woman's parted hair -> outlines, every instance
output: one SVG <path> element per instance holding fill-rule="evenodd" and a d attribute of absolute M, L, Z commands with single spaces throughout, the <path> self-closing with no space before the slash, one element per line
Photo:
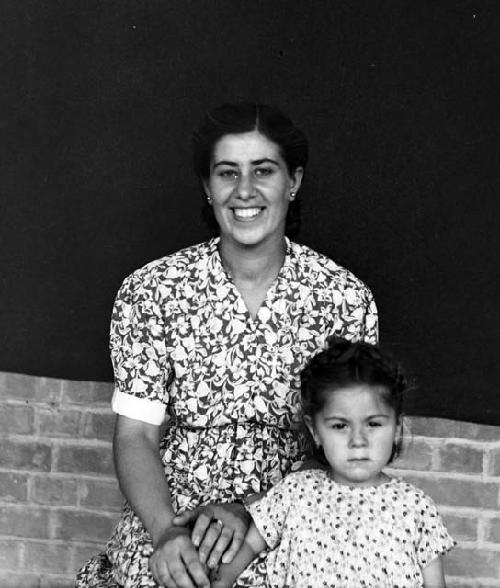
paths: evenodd
<path fill-rule="evenodd" d="M 312 418 L 324 408 L 328 392 L 358 384 L 381 387 L 383 400 L 394 410 L 398 423 L 403 415 L 403 395 L 408 389 L 408 384 L 406 376 L 400 364 L 378 346 L 367 343 L 363 341 L 353 342 L 331 335 L 327 340 L 327 345 L 325 349 L 312 357 L 301 372 L 301 397 L 303 414 Z M 390 461 L 398 455 L 401 449 L 401 440 L 394 446 Z"/>
<path fill-rule="evenodd" d="M 278 146 L 290 175 L 299 167 L 305 169 L 308 158 L 308 145 L 306 136 L 295 124 L 291 119 L 276 108 L 263 104 L 247 102 L 225 104 L 215 108 L 207 113 L 199 126 L 193 131 L 192 144 L 194 170 L 201 182 L 207 181 L 210 175 L 210 165 L 216 143 L 225 135 L 251 132 L 256 130 Z M 289 205 L 286 227 L 286 233 L 291 236 L 298 233 L 300 225 L 300 199 L 296 199 Z M 217 227 L 211 207 L 205 203 L 204 215 L 212 229 Z"/>

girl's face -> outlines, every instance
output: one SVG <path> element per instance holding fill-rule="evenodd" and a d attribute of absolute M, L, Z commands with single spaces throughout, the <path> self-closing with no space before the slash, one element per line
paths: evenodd
<path fill-rule="evenodd" d="M 386 477 L 381 471 L 389 461 L 396 436 L 401 432 L 393 409 L 383 399 L 382 392 L 388 392 L 384 388 L 362 384 L 356 385 L 325 392 L 327 396 L 323 409 L 311 418 L 306 418 L 306 423 L 317 444 L 322 446 L 326 457 L 331 467 L 334 480 L 340 483 L 355 486 L 367 486 L 380 484 Z"/>
<path fill-rule="evenodd" d="M 303 172 L 302 168 L 297 168 L 291 176 L 277 145 L 257 131 L 225 135 L 215 145 L 211 163 L 210 176 L 205 185 L 205 193 L 211 197 L 214 213 L 220 228 L 221 238 L 243 246 L 257 245 L 274 238 L 282 238 L 285 231 L 285 224 L 291 192 L 297 192 L 300 186 Z"/>

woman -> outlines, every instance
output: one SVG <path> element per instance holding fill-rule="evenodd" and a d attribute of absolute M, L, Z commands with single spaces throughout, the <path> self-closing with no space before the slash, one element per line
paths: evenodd
<path fill-rule="evenodd" d="M 161 585 L 180 588 L 209 585 L 207 568 L 216 566 L 222 554 L 228 562 L 239 547 L 246 526 L 244 508 L 236 502 L 245 496 L 264 491 L 305 460 L 308 446 L 299 423 L 299 371 L 310 356 L 322 348 L 328 334 L 377 342 L 377 311 L 370 291 L 353 275 L 324 256 L 285 237 L 287 222 L 296 221 L 297 201 L 307 159 L 307 140 L 290 119 L 269 106 L 244 103 L 219 107 L 208 114 L 194 136 L 194 161 L 207 203 L 219 229 L 219 236 L 148 264 L 127 278 L 117 296 L 111 325 L 111 348 L 116 384 L 112 408 L 118 414 L 114 446 L 118 478 L 127 502 L 121 519 L 104 553 L 90 561 L 78 575 L 77 588 L 92 586 L 154 587 Z M 240 585 L 257 586 L 264 581 L 264 566 L 258 561 L 240 577 Z M 185 524 L 200 512 L 196 507 L 219 503 L 200 516 L 193 532 Z M 167 416 L 169 422 L 158 453 L 160 426 Z M 192 513 L 174 520 L 175 513 Z"/>

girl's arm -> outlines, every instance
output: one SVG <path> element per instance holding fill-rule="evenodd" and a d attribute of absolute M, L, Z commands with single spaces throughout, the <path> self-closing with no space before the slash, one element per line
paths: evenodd
<path fill-rule="evenodd" d="M 115 465 L 122 492 L 152 537 L 154 551 L 150 559 L 150 569 L 156 581 L 168 588 L 176 588 L 182 586 L 187 588 L 202 587 L 209 588 L 209 581 L 190 537 L 190 530 L 184 527 L 175 527 L 172 522 L 175 515 L 168 486 L 159 452 L 159 443 L 160 427 L 120 415 L 117 418 L 114 439 L 114 449 Z"/>
<path fill-rule="evenodd" d="M 422 570 L 425 588 L 446 588 L 442 560 L 440 556 L 438 556 L 434 559 Z"/>
<path fill-rule="evenodd" d="M 243 543 L 241 547 L 230 563 L 220 565 L 217 571 L 214 575 L 213 580 L 211 584 L 211 588 L 230 588 L 242 572 L 260 552 L 264 550 L 267 546 L 265 541 L 260 534 L 253 521 L 249 527 Z"/>

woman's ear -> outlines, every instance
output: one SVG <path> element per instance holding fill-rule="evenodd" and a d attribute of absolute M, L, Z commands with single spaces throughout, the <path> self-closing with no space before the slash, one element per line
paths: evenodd
<path fill-rule="evenodd" d="M 309 431 L 316 445 L 319 446 L 320 444 L 319 439 L 316 433 L 314 425 L 313 420 L 309 415 L 304 415 L 304 417 L 303 418 L 307 428 Z"/>
<path fill-rule="evenodd" d="M 303 176 L 304 171 L 303 168 L 299 166 L 292 172 L 291 176 L 291 180 L 290 191 L 297 193 L 300 188 Z"/>
<path fill-rule="evenodd" d="M 208 184 L 209 183 L 205 180 L 203 180 L 201 181 L 204 192 L 208 200 L 210 200 L 211 196 L 211 193 Z"/>

